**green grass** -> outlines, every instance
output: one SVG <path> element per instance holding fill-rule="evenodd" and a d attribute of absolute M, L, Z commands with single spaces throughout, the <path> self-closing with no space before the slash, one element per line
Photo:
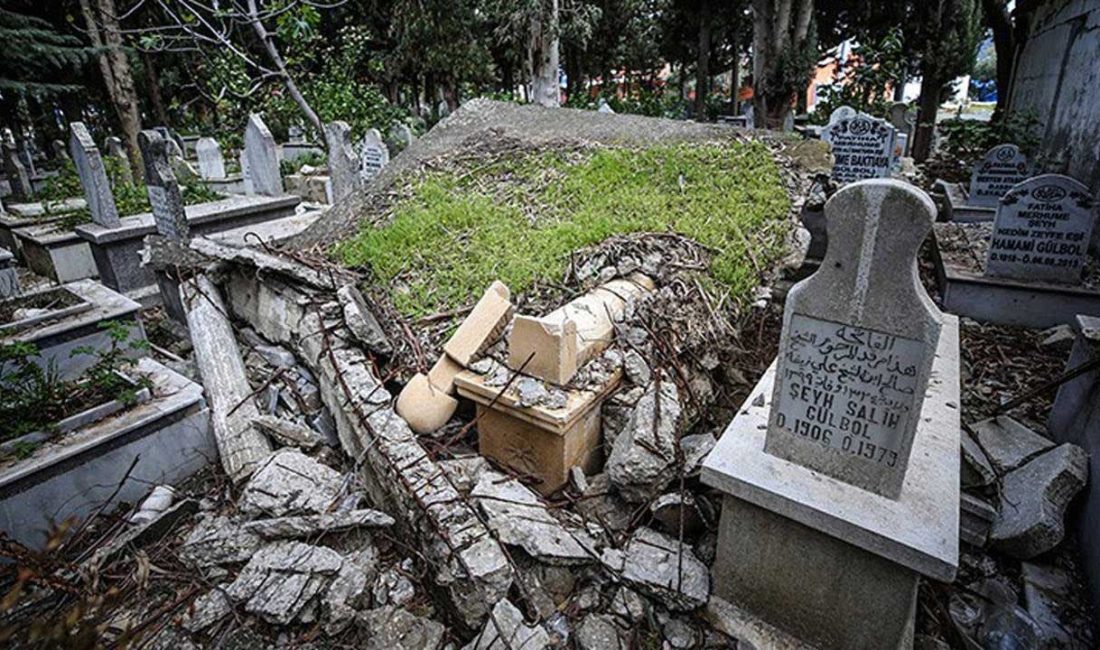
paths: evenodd
<path fill-rule="evenodd" d="M 367 267 L 392 288 L 394 303 L 403 314 L 416 317 L 469 303 L 495 279 L 503 280 L 516 294 L 525 291 L 537 280 L 555 282 L 563 276 L 571 252 L 617 234 L 673 231 L 687 236 L 715 250 L 711 271 L 717 280 L 731 289 L 735 300 L 744 299 L 759 280 L 755 264 L 768 265 L 782 251 L 789 203 L 770 152 L 759 143 L 663 145 L 644 149 L 603 149 L 582 153 L 549 153 L 493 162 L 460 175 L 452 171 L 430 172 L 415 182 L 410 197 L 396 204 L 391 224 L 382 228 L 368 227 L 338 246 L 336 253 L 350 266 Z"/>

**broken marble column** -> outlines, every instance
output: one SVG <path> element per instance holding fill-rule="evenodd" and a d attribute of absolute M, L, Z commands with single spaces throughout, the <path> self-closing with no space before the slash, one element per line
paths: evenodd
<path fill-rule="evenodd" d="M 222 465 L 231 479 L 238 482 L 246 478 L 267 458 L 271 451 L 269 441 L 251 424 L 259 415 L 246 374 L 243 361 L 218 287 L 203 274 L 180 284 L 180 297 L 187 316 L 187 323 L 194 349 L 194 358 L 201 377 L 211 414 L 212 426 Z"/>
<path fill-rule="evenodd" d="M 771 416 L 765 452 L 894 499 L 901 491 L 940 332 L 942 316 L 924 290 L 917 275 L 916 256 L 935 219 L 936 209 L 926 194 L 900 181 L 882 180 L 852 184 L 838 191 L 826 204 L 830 245 L 819 271 L 790 290 L 786 303 Z"/>
<path fill-rule="evenodd" d="M 27 202 L 33 200 L 33 188 L 27 171 L 19 157 L 13 138 L 10 138 L 10 131 L 6 132 L 2 145 L 4 170 L 10 185 L 12 202 Z"/>
<path fill-rule="evenodd" d="M 279 196 L 285 193 L 279 165 L 278 152 L 275 139 L 259 115 L 250 114 L 244 137 L 244 157 L 247 161 L 247 178 L 253 193 L 268 196 Z"/>
<path fill-rule="evenodd" d="M 350 194 L 359 186 L 359 168 L 360 162 L 351 141 L 351 128 L 349 124 L 343 121 L 335 121 L 325 125 L 324 132 L 328 154 L 328 166 L 332 192 L 331 200 L 334 204 Z"/>
<path fill-rule="evenodd" d="M 365 184 L 375 177 L 389 161 L 389 152 L 378 129 L 370 129 L 361 141 L 359 147 L 359 173 L 361 182 Z"/>
<path fill-rule="evenodd" d="M 121 224 L 109 181 L 101 155 L 85 125 L 81 122 L 73 122 L 70 126 L 71 135 L 70 142 L 70 153 L 83 187 L 88 208 L 94 223 L 105 228 L 118 228 Z"/>
<path fill-rule="evenodd" d="M 118 161 L 119 172 L 121 181 L 126 184 L 133 184 L 133 176 L 130 167 L 130 161 L 121 139 L 116 136 L 109 136 L 106 141 L 106 146 L 107 156 Z"/>
<path fill-rule="evenodd" d="M 216 139 L 208 137 L 203 137 L 198 140 L 195 146 L 195 150 L 198 163 L 199 172 L 202 178 L 208 180 L 220 180 L 226 178 L 223 154 Z"/>

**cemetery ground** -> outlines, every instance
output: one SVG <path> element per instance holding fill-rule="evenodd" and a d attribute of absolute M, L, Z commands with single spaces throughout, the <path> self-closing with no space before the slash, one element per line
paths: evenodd
<path fill-rule="evenodd" d="M 360 191 L 337 203 L 288 244 L 245 247 L 202 238 L 166 247 L 152 266 L 180 282 L 188 331 L 163 306 L 142 311 L 143 332 L 155 358 L 176 373 L 205 384 L 218 447 L 205 468 L 172 490 L 104 508 L 85 520 L 60 522 L 43 548 L 6 540 L 0 550 L 14 568 L 1 606 L 4 639 L 43 646 L 475 648 L 657 648 L 800 647 L 774 631 L 746 633 L 745 619 L 716 603 L 712 567 L 754 559 L 721 556 L 719 533 L 724 494 L 699 478 L 703 462 L 780 352 L 786 291 L 807 272 L 799 217 L 812 183 L 829 165 L 822 143 L 716 126 L 560 109 L 551 111 L 474 100 L 392 160 Z M 960 327 L 959 411 L 964 434 L 979 438 L 979 423 L 1006 415 L 1036 433 L 1020 434 L 1027 451 L 1010 467 L 988 447 L 962 459 L 968 497 L 987 504 L 974 522 L 966 516 L 955 581 L 920 580 L 913 634 L 917 648 L 977 648 L 995 633 L 1054 647 L 1092 647 L 1092 626 L 1074 536 L 1060 529 L 1071 487 L 1044 502 L 1036 553 L 993 542 L 989 532 L 1013 507 L 1005 483 L 1054 444 L 1042 438 L 1074 335 L 1066 326 L 1044 329 L 989 325 L 963 318 Z M 577 361 L 536 368 L 535 354 L 514 361 L 523 316 L 543 326 Z M 418 431 L 421 410 L 403 412 L 400 398 L 423 376 L 432 400 L 443 402 L 444 424 Z M 535 441 L 551 430 L 567 447 L 528 445 L 509 439 L 490 451 L 485 437 L 501 433 L 500 418 Z M 921 285 L 938 299 L 934 254 L 927 243 L 920 255 Z M 561 309 L 579 325 L 574 340 L 549 317 Z M 110 488 L 126 484 L 133 466 L 100 480 Z M 594 420 L 597 443 L 579 453 L 568 446 L 589 435 Z M 1038 478 L 1024 488 L 1040 494 L 1048 487 Z M 12 465 L 44 452 L 29 448 Z"/>

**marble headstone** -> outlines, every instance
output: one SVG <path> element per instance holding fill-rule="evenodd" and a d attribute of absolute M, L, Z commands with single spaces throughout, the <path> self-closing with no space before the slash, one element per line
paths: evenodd
<path fill-rule="evenodd" d="M 211 180 L 218 180 L 226 178 L 223 154 L 216 139 L 208 137 L 202 137 L 196 143 L 195 148 L 199 171 L 201 178 Z"/>
<path fill-rule="evenodd" d="M 116 136 L 109 136 L 106 141 L 106 149 L 107 155 L 119 161 L 119 171 L 122 176 L 121 180 L 128 184 L 133 184 L 133 178 L 130 165 L 129 157 L 120 138 Z"/>
<path fill-rule="evenodd" d="M 862 113 L 846 116 L 840 114 L 842 107 L 832 113 L 839 118 L 831 121 L 822 131 L 821 139 L 830 144 L 834 161 L 832 173 L 833 180 L 842 184 L 866 179 L 888 177 L 895 162 L 896 129 L 887 122 Z"/>
<path fill-rule="evenodd" d="M 832 111 L 830 114 L 829 123 L 837 122 L 843 120 L 850 119 L 856 116 L 859 113 L 854 108 L 847 106 L 840 106 Z"/>
<path fill-rule="evenodd" d="M 250 172 L 246 152 L 242 149 L 238 155 L 238 161 L 240 169 L 243 188 L 246 195 L 251 195 L 256 194 L 252 185 Z"/>
<path fill-rule="evenodd" d="M 144 164 L 147 190 L 157 231 L 161 235 L 173 241 L 186 241 L 189 237 L 189 227 L 185 212 L 182 194 L 170 161 L 170 150 L 169 141 L 156 131 L 146 130 L 140 133 L 139 138 Z"/>
<path fill-rule="evenodd" d="M 105 228 L 115 228 L 121 225 L 118 213 L 101 155 L 85 125 L 81 122 L 73 122 L 70 126 L 71 135 L 70 142 L 70 153 L 79 176 L 86 200 L 93 222 Z"/>
<path fill-rule="evenodd" d="M 396 152 L 400 152 L 410 146 L 415 138 L 410 127 L 406 124 L 402 122 L 394 122 L 391 126 L 387 134 L 387 143 L 391 150 Z"/>
<path fill-rule="evenodd" d="M 335 121 L 325 125 L 324 132 L 328 154 L 328 164 L 331 187 L 330 201 L 334 204 L 353 192 L 359 185 L 359 173 L 360 163 L 351 141 L 351 126 L 345 121 Z"/>
<path fill-rule="evenodd" d="M 247 159 L 248 177 L 254 194 L 269 196 L 278 196 L 284 194 L 284 188 L 279 166 L 278 151 L 274 137 L 261 118 L 255 114 L 251 114 L 245 131 L 244 142 L 245 155 Z"/>
<path fill-rule="evenodd" d="M 370 128 L 360 143 L 359 148 L 359 171 L 361 182 L 366 183 L 380 172 L 389 160 L 389 152 L 378 130 Z"/>
<path fill-rule="evenodd" d="M 972 167 L 967 205 L 983 207 L 997 207 L 1002 196 L 1015 186 L 1028 178 L 1030 171 L 1029 161 L 1015 144 L 1001 144 L 992 148 Z"/>
<path fill-rule="evenodd" d="M 3 164 L 5 173 L 9 182 L 12 202 L 25 202 L 33 199 L 33 189 L 28 172 L 21 160 L 14 144 L 5 138 L 2 144 Z"/>
<path fill-rule="evenodd" d="M 930 231 L 937 210 L 929 197 L 917 188 L 895 180 L 881 179 L 856 182 L 839 190 L 825 205 L 829 242 L 826 256 L 817 272 L 791 289 L 786 302 L 773 400 L 766 437 L 765 452 L 891 499 L 899 498 L 943 320 L 919 281 L 916 259 L 920 245 Z"/>
<path fill-rule="evenodd" d="M 1094 198 L 1086 186 L 1070 177 L 1056 174 L 1045 174 L 1028 179 L 1016 185 L 1002 197 L 994 220 L 985 272 L 987 276 L 1033 281 L 1042 281 L 1074 284 L 1080 282 L 1096 217 Z"/>

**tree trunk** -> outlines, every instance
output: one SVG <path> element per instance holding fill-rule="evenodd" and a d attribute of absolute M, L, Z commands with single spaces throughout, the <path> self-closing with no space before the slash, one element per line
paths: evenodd
<path fill-rule="evenodd" d="M 269 58 L 276 68 L 285 85 L 288 92 L 301 111 L 315 130 L 317 136 L 323 141 L 324 137 L 323 125 L 319 117 L 304 97 L 291 76 L 283 59 L 273 40 L 260 19 L 256 0 L 248 0 L 249 19 L 255 32 L 262 43 Z"/>
<path fill-rule="evenodd" d="M 700 22 L 699 26 L 697 59 L 696 64 L 696 91 L 694 106 L 694 120 L 703 122 L 706 118 L 706 103 L 709 87 L 709 67 L 711 36 L 711 22 L 707 0 L 702 0 L 699 9 L 699 16 Z"/>
<path fill-rule="evenodd" d="M 805 85 L 808 80 L 808 70 L 805 78 L 789 76 L 792 72 L 783 69 L 789 54 L 808 47 L 809 29 L 813 16 L 814 0 L 753 0 L 753 18 L 754 36 L 753 40 L 754 110 L 758 128 L 781 129 L 786 123 L 797 93 L 805 92 Z"/>
<path fill-rule="evenodd" d="M 997 94 L 997 102 L 992 118 L 997 121 L 1002 117 L 1006 108 L 1011 88 L 1016 51 L 1016 38 L 1011 18 L 1008 11 L 1007 4 L 999 0 L 982 0 L 983 11 L 988 25 L 992 31 L 994 47 L 997 58 L 996 74 Z"/>
<path fill-rule="evenodd" d="M 141 121 L 138 101 L 128 56 L 124 48 L 117 11 L 114 0 L 96 0 L 102 28 L 102 36 L 107 49 L 107 57 L 112 74 L 114 104 L 118 115 L 134 178 L 144 178 L 144 169 L 138 138 L 141 128 Z"/>
<path fill-rule="evenodd" d="M 159 85 L 159 79 L 152 58 L 148 52 L 142 52 L 142 62 L 145 74 L 148 97 L 155 117 L 160 124 L 168 125 L 168 119 Z"/>
<path fill-rule="evenodd" d="M 911 154 L 915 162 L 923 162 L 928 158 L 931 152 L 936 117 L 939 109 L 941 93 L 946 81 L 931 72 L 927 72 L 922 75 L 918 115 L 911 150 Z"/>
<path fill-rule="evenodd" d="M 734 36 L 731 43 L 731 47 L 733 54 L 733 61 L 730 68 L 731 79 L 730 84 L 730 102 L 731 106 L 730 111 L 731 116 L 740 114 L 739 107 L 740 65 L 739 48 L 739 44 Z M 737 31 L 735 27 L 732 33 L 736 34 Z"/>
<path fill-rule="evenodd" d="M 529 50 L 529 64 L 531 68 L 531 81 L 532 101 L 543 106 L 556 107 L 560 105 L 560 92 L 558 72 L 559 66 L 559 39 L 558 35 L 559 15 L 559 0 L 550 0 L 550 11 L 548 15 L 539 15 L 533 20 Z"/>

